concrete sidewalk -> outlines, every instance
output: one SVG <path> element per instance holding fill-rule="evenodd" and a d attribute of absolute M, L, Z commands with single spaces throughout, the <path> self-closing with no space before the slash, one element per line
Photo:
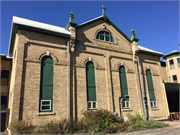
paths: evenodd
<path fill-rule="evenodd" d="M 165 128 L 154 129 L 150 130 L 151 129 L 147 130 L 139 131 L 124 133 L 120 133 L 120 134 L 131 135 L 143 135 L 141 134 L 146 135 L 180 135 L 180 121 L 178 120 L 174 121 L 163 121 L 163 123 L 168 124 L 169 124 L 169 127 Z"/>

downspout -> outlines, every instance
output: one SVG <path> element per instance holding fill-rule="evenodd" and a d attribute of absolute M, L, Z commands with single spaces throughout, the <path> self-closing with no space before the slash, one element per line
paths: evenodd
<path fill-rule="evenodd" d="M 67 121 L 69 121 L 69 40 L 68 38 L 67 47 Z"/>
<path fill-rule="evenodd" d="M 120 115 L 122 116 L 123 115 L 122 106 L 122 102 L 123 98 L 118 99 L 120 100 Z"/>
<path fill-rule="evenodd" d="M 144 118 L 146 122 L 146 118 L 145 108 L 143 94 L 143 90 L 142 85 L 141 72 L 139 60 L 139 57 L 137 53 L 138 68 L 139 70 L 140 83 L 141 89 L 141 94 L 143 105 L 144 116 L 145 118 Z"/>

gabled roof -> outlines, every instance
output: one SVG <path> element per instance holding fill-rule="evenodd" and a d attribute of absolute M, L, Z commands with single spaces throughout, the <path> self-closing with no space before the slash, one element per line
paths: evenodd
<path fill-rule="evenodd" d="M 105 15 L 100 16 L 98 17 L 83 23 L 77 26 L 76 28 L 79 29 L 93 23 L 97 21 L 102 20 L 109 23 L 110 24 L 120 33 L 123 37 L 131 43 L 131 39 L 122 32 L 110 19 L 107 19 L 109 18 Z"/>
<path fill-rule="evenodd" d="M 71 32 L 70 32 L 64 28 L 61 27 L 48 24 L 39 22 L 26 19 L 14 16 L 13 17 L 13 24 L 17 24 L 31 27 L 41 29 L 55 32 L 68 35 L 71 35 Z"/>
<path fill-rule="evenodd" d="M 160 56 L 161 56 L 165 55 L 163 53 L 152 50 L 138 45 L 138 49 L 140 53 L 141 52 L 147 53 L 145 52 L 149 53 Z"/>
<path fill-rule="evenodd" d="M 51 34 L 61 36 L 69 37 L 71 36 L 71 32 L 70 32 L 64 28 L 52 25 L 39 22 L 26 19 L 18 17 L 13 16 L 11 31 L 10 41 L 9 44 L 9 49 L 8 54 L 11 58 L 14 46 L 14 42 L 15 36 L 16 33 L 18 28 L 21 28 L 35 31 L 42 32 L 49 34 Z"/>

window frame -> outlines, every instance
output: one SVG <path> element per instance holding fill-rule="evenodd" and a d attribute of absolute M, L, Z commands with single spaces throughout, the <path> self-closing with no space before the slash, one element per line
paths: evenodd
<path fill-rule="evenodd" d="M 89 110 L 97 109 L 97 101 L 88 101 L 87 104 L 88 111 Z M 93 107 L 93 103 L 96 103 L 96 107 L 94 109 Z M 88 107 L 88 104 L 91 103 L 91 108 Z"/>
<path fill-rule="evenodd" d="M 151 105 L 151 108 L 157 108 L 157 102 L 155 101 L 150 101 Z M 155 102 L 156 105 L 154 105 Z M 153 103 L 153 104 L 152 105 L 152 103 Z"/>
<path fill-rule="evenodd" d="M 180 58 L 177 58 L 178 67 L 180 68 Z"/>
<path fill-rule="evenodd" d="M 103 41 L 114 43 L 114 38 L 113 37 L 109 32 L 105 31 L 99 31 L 96 36 L 96 39 Z M 103 34 L 102 38 L 103 36 L 103 40 L 101 39 L 101 35 Z M 108 40 L 106 40 L 106 37 L 110 39 Z M 108 33 L 109 37 L 107 35 Z"/>
<path fill-rule="evenodd" d="M 173 83 L 178 83 L 177 75 L 172 75 Z M 174 77 L 176 77 L 176 80 L 174 80 Z"/>
<path fill-rule="evenodd" d="M 123 109 L 129 109 L 130 107 L 130 101 L 123 101 Z M 128 108 L 127 103 L 129 103 L 129 107 Z M 124 107 L 124 105 L 125 105 L 125 106 Z"/>
<path fill-rule="evenodd" d="M 8 86 L 9 84 L 9 74 L 10 74 L 9 70 L 1 70 L 1 86 Z"/>
<path fill-rule="evenodd" d="M 51 100 L 45 100 L 41 100 L 40 112 L 41 110 L 42 112 L 45 111 L 51 111 Z M 44 101 L 50 101 L 50 104 L 48 105 L 42 105 L 42 102 Z M 46 110 L 42 109 L 42 106 L 50 106 L 50 109 L 44 109 Z"/>
<path fill-rule="evenodd" d="M 170 60 L 169 61 L 170 69 L 173 70 L 171 69 L 175 69 L 174 60 L 172 59 Z M 173 63 L 174 64 L 171 64 L 171 60 Z"/>

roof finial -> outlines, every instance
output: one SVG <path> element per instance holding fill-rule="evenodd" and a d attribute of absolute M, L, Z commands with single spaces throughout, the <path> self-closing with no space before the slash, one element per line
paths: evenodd
<path fill-rule="evenodd" d="M 76 26 L 77 24 L 76 22 L 75 24 L 74 18 L 74 14 L 71 12 L 70 14 L 69 21 L 66 27 L 67 30 L 70 26 Z"/>
<path fill-rule="evenodd" d="M 136 38 L 133 28 L 131 31 L 131 41 L 139 42 L 138 41 L 140 40 Z"/>
<path fill-rule="evenodd" d="M 104 12 L 105 9 L 106 11 L 106 8 L 104 8 L 104 4 L 102 4 L 102 7 L 100 7 L 102 10 L 103 17 L 105 15 Z"/>
<path fill-rule="evenodd" d="M 74 23 L 75 23 L 74 18 L 74 14 L 72 12 L 70 13 L 69 22 Z"/>

